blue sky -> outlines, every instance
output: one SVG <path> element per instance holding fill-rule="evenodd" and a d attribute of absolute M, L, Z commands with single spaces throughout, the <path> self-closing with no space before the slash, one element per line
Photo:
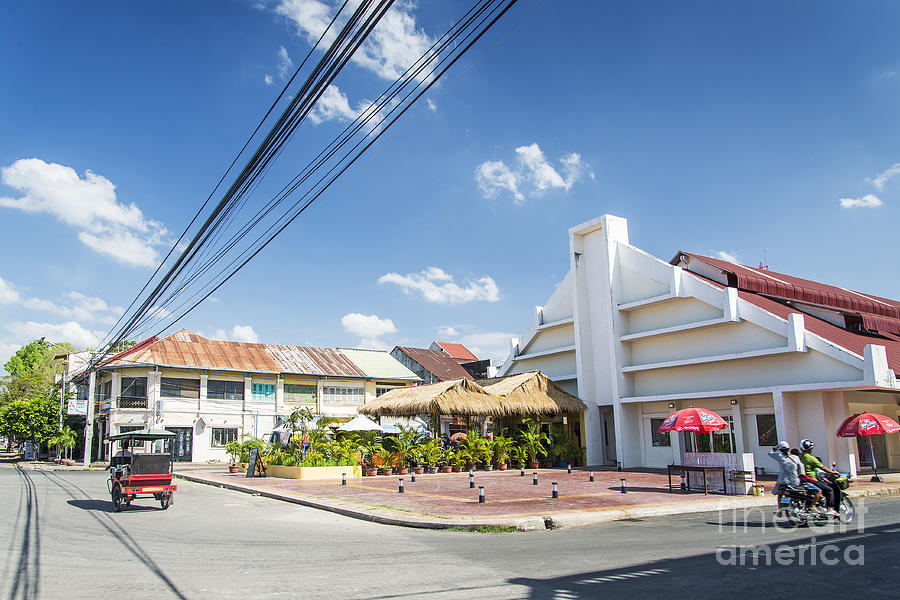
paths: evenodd
<path fill-rule="evenodd" d="M 666 260 L 680 250 L 733 257 L 755 267 L 765 256 L 771 269 L 898 299 L 896 227 L 900 197 L 900 39 L 896 34 L 900 7 L 896 2 L 560 2 L 522 1 L 318 203 L 230 282 L 179 325 L 214 338 L 318 346 L 426 345 L 435 338 L 462 341 L 484 356 L 500 358 L 568 270 L 568 227 L 607 212 L 628 218 L 632 243 Z M 47 2 L 6 4 L 0 10 L 0 219 L 0 360 L 35 336 L 90 345 L 107 331 L 206 196 L 284 83 L 284 74 L 310 50 L 309 39 L 336 7 L 330 0 L 229 1 L 183 3 Z M 337 133 L 365 100 L 376 97 L 419 46 L 438 36 L 469 6 L 468 2 L 397 2 L 360 59 L 350 63 L 266 179 L 276 189 Z"/>

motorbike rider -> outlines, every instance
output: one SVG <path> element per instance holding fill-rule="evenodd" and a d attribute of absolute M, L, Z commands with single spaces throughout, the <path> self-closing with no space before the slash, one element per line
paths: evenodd
<path fill-rule="evenodd" d="M 809 439 L 803 439 L 800 443 L 801 454 L 800 459 L 804 469 L 802 479 L 817 486 L 826 499 L 826 507 L 836 514 L 840 497 L 840 489 L 837 484 L 817 475 L 817 470 L 838 477 L 839 473 L 827 467 L 816 457 L 811 453 L 815 445 L 813 441 Z"/>
<path fill-rule="evenodd" d="M 779 441 L 777 445 L 767 454 L 779 464 L 779 472 L 773 492 L 777 495 L 777 503 L 778 509 L 776 514 L 781 517 L 781 500 L 785 486 L 800 486 L 800 480 L 799 476 L 801 471 L 800 464 L 791 457 L 789 444 L 785 441 Z"/>

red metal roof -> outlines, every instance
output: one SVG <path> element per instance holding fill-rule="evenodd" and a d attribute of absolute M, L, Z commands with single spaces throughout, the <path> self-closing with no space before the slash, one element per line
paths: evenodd
<path fill-rule="evenodd" d="M 434 342 L 439 346 L 452 358 L 458 361 L 466 361 L 464 362 L 478 361 L 479 359 L 461 343 L 456 343 L 436 341 Z"/>
<path fill-rule="evenodd" d="M 464 378 L 470 380 L 474 380 L 474 377 L 467 371 L 455 360 L 442 351 L 436 350 L 397 346 L 405 354 L 435 376 L 439 381 L 445 381 Z"/>
<path fill-rule="evenodd" d="M 739 298 L 743 299 L 768 312 L 786 320 L 790 314 L 795 313 L 804 315 L 804 325 L 806 330 L 855 354 L 863 357 L 865 345 L 870 344 L 885 346 L 889 367 L 896 372 L 900 372 L 900 337 L 888 335 L 886 340 L 881 337 L 852 332 L 809 314 L 803 312 L 761 295 L 739 289 L 738 294 Z M 720 288 L 726 286 L 693 272 L 690 274 Z"/>
<path fill-rule="evenodd" d="M 723 272 L 732 274 L 736 281 L 736 287 L 740 290 L 744 290 L 773 297 L 795 300 L 837 309 L 886 317 L 893 319 L 900 319 L 900 302 L 797 277 L 768 270 L 758 269 L 702 255 L 684 252 L 679 252 L 674 262 L 683 254 L 722 269 Z"/>

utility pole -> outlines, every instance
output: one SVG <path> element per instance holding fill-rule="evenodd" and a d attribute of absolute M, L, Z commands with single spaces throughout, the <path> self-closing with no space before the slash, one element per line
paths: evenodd
<path fill-rule="evenodd" d="M 65 404 L 68 371 L 69 355 L 67 354 L 64 358 L 64 368 L 62 376 L 60 398 L 59 429 L 62 432 L 63 424 L 63 416 L 65 413 L 67 408 Z"/>
<path fill-rule="evenodd" d="M 83 463 L 86 468 L 90 467 L 91 459 L 91 450 L 93 431 L 94 404 L 96 392 L 96 376 L 97 370 L 91 369 L 89 374 L 88 399 L 84 435 L 85 439 L 84 456 Z"/>

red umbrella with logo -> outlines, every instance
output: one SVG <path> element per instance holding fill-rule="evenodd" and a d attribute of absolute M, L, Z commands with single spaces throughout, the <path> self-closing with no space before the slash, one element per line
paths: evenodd
<path fill-rule="evenodd" d="M 885 415 L 866 413 L 855 414 L 847 418 L 838 429 L 837 437 L 855 437 L 859 435 L 868 436 L 879 434 L 894 433 L 900 432 L 900 424 Z M 871 481 L 882 481 L 877 473 L 877 466 L 871 437 L 868 438 L 873 469 L 875 473 Z"/>
<path fill-rule="evenodd" d="M 708 409 L 691 406 L 674 412 L 668 416 L 658 428 L 658 433 L 667 433 L 671 431 L 687 431 L 693 433 L 693 447 L 697 449 L 696 433 L 707 433 L 729 428 L 728 423 L 716 413 Z"/>

